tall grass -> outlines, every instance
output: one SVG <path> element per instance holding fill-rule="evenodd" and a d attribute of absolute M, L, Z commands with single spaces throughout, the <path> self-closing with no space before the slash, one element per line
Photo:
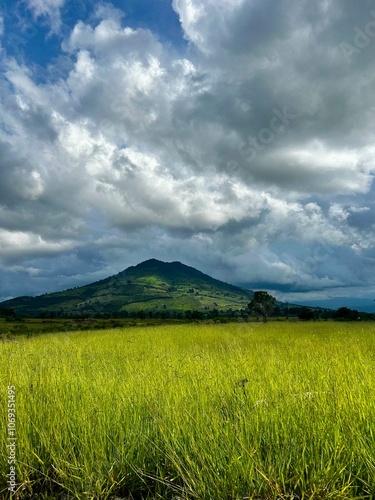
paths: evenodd
<path fill-rule="evenodd" d="M 273 323 L 265 325 L 240 323 L 228 325 L 186 325 L 136 329 L 62 333 L 2 343 L 0 347 L 0 375 L 2 382 L 2 408 L 6 408 L 8 385 L 16 385 L 17 421 L 17 480 L 20 499 L 37 492 L 40 498 L 58 498 L 61 493 L 77 499 L 107 499 L 114 495 L 122 497 L 171 499 L 175 496 L 185 499 L 320 499 L 375 498 L 375 324 L 348 324 L 326 323 L 305 324 Z M 7 457 L 6 444 L 6 411 L 1 416 L 1 489 L 6 490 Z"/>

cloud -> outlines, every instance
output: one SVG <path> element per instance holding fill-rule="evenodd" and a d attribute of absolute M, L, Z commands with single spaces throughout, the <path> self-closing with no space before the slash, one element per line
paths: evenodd
<path fill-rule="evenodd" d="M 200 2 L 193 0 L 176 0 L 173 5 L 179 15 L 187 37 L 202 55 L 200 59 L 215 77 L 211 79 L 210 98 L 215 108 L 216 118 L 229 125 L 233 141 L 224 141 L 217 163 L 224 168 L 229 161 L 237 165 L 236 173 L 246 181 L 260 180 L 300 191 L 312 190 L 343 194 L 349 192 L 368 191 L 372 183 L 374 168 L 372 141 L 369 134 L 374 121 L 367 111 L 372 98 L 368 89 L 369 82 L 374 80 L 374 71 L 364 64 L 357 69 L 358 61 L 348 64 L 340 52 L 339 44 L 346 31 L 347 16 L 353 12 L 350 3 L 322 2 L 309 6 L 290 0 L 283 0 L 276 5 L 272 2 Z M 371 16 L 364 5 L 361 13 L 364 21 Z M 365 114 L 367 118 L 361 127 L 356 126 Z M 280 120 L 280 115 L 294 118 Z M 343 177 L 337 175 L 338 170 L 343 171 Z M 353 14 L 353 21 L 358 18 L 358 13 Z M 223 86 L 225 80 L 231 85 Z"/>
<path fill-rule="evenodd" d="M 37 255 L 39 257 L 47 257 L 51 255 L 60 254 L 72 248 L 73 244 L 69 241 L 49 242 L 45 241 L 42 237 L 34 233 L 0 230 L 0 238 L 1 260 L 6 263 L 17 262 L 19 254 L 23 259 L 28 258 L 33 255 Z"/>
<path fill-rule="evenodd" d="M 339 44 L 352 36 L 355 25 L 364 26 L 370 17 L 366 4 L 355 10 L 350 2 L 333 0 L 311 4 L 289 0 L 269 2 L 174 0 L 173 5 L 190 46 L 183 50 L 164 45 L 152 31 L 128 26 L 120 11 L 109 4 L 100 4 L 91 18 L 78 20 L 62 42 L 62 56 L 70 63 L 62 68 L 58 61 L 49 65 L 50 78 L 41 83 L 32 64 L 18 62 L 5 55 L 0 83 L 1 101 L 0 153 L 2 162 L 0 196 L 0 220 L 3 267 L 14 273 L 42 278 L 39 284 L 47 287 L 49 276 L 62 275 L 85 281 L 149 257 L 185 261 L 228 281 L 265 284 L 284 290 L 328 290 L 346 285 L 368 287 L 373 275 L 367 253 L 374 243 L 372 194 L 374 173 L 373 118 L 375 73 L 369 61 L 375 48 L 370 45 L 348 63 Z M 58 33 L 64 1 L 28 1 L 35 17 L 46 16 L 53 32 Z M 57 281 L 62 285 L 74 283 L 67 278 Z M 365 261 L 367 274 L 358 270 Z"/>

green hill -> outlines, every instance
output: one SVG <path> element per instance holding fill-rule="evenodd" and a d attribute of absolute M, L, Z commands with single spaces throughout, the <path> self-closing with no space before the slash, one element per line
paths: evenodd
<path fill-rule="evenodd" d="M 13 309 L 17 314 L 28 316 L 38 316 L 41 312 L 55 313 L 67 315 L 97 314 L 129 312 L 144 310 L 153 312 L 166 310 L 173 311 L 184 311 L 188 310 L 207 311 L 215 309 L 244 309 L 253 295 L 252 291 L 240 288 L 215 279 L 193 268 L 178 262 L 167 263 L 152 259 L 128 268 L 116 275 L 94 283 L 60 292 L 52 293 L 34 297 L 19 297 L 1 303 L 1 307 Z"/>

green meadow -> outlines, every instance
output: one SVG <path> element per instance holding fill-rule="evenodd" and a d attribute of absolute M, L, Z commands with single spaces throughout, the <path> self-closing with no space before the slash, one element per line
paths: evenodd
<path fill-rule="evenodd" d="M 375 323 L 303 323 L 275 322 L 270 323 L 236 323 L 223 325 L 189 324 L 93 331 L 76 331 L 6 339 L 0 343 L 1 409 L 1 495 L 7 499 L 8 450 L 7 446 L 7 386 L 16 386 L 16 480 L 18 493 L 12 498 L 141 499 L 200 499 L 204 500 L 255 499 L 375 499 Z"/>

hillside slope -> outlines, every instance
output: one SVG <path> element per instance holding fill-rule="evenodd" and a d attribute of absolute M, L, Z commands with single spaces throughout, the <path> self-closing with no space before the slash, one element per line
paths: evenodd
<path fill-rule="evenodd" d="M 43 312 L 52 312 L 64 315 L 99 314 L 128 311 L 128 312 L 141 310 L 154 312 L 163 310 L 178 311 L 194 310 L 205 311 L 215 309 L 244 309 L 253 295 L 252 291 L 240 288 L 215 279 L 193 268 L 178 262 L 167 263 L 153 259 L 134 265 L 116 275 L 94 283 L 60 292 L 46 294 L 36 297 L 19 297 L 1 303 L 1 307 L 11 308 L 19 314 L 27 316 L 36 316 Z"/>

